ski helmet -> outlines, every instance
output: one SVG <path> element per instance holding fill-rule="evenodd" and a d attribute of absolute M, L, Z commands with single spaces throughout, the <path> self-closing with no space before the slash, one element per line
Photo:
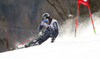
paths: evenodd
<path fill-rule="evenodd" d="M 42 16 L 42 18 L 46 19 L 46 18 L 50 17 L 50 14 L 48 13 L 44 13 Z"/>

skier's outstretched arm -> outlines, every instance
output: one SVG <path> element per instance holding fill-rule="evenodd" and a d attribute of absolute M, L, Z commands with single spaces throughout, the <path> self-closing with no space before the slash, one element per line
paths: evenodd
<path fill-rule="evenodd" d="M 44 25 L 40 25 L 38 29 L 40 33 L 41 29 L 42 31 L 43 26 Z"/>
<path fill-rule="evenodd" d="M 42 21 L 38 29 L 40 33 L 40 31 L 43 29 L 44 25 L 43 27 L 44 22 Z"/>

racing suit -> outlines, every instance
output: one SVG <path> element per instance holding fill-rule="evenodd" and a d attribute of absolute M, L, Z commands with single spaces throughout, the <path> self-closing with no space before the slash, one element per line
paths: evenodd
<path fill-rule="evenodd" d="M 38 29 L 39 29 L 39 33 L 43 28 L 45 25 L 46 28 L 43 33 L 43 35 L 39 36 L 35 41 L 34 39 L 31 43 L 30 41 L 30 44 L 38 42 L 38 44 L 41 44 L 49 38 L 51 37 L 53 41 L 54 38 L 54 41 L 57 36 L 58 36 L 59 32 L 59 28 L 58 23 L 55 19 L 52 19 L 49 24 L 48 24 L 43 21 L 41 23 Z"/>

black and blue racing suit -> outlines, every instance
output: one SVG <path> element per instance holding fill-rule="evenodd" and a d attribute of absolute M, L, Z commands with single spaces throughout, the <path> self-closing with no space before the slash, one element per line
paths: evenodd
<path fill-rule="evenodd" d="M 43 20 L 41 23 L 39 27 L 39 32 L 43 29 L 44 25 L 46 27 L 45 32 L 44 30 L 43 35 L 39 36 L 36 40 L 32 41 L 36 43 L 37 41 L 40 45 L 41 44 L 45 41 L 50 37 L 52 38 L 56 38 L 57 37 L 59 33 L 59 28 L 58 23 L 55 19 L 51 19 L 53 20 L 48 24 L 46 24 Z M 31 41 L 30 45 L 32 43 Z"/>

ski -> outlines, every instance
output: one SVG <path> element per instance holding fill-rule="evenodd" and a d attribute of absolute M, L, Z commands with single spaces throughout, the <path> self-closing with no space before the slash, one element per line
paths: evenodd
<path fill-rule="evenodd" d="M 40 44 L 33 44 L 29 45 L 25 45 L 17 46 L 16 49 L 28 48 L 29 47 L 38 46 Z"/>

